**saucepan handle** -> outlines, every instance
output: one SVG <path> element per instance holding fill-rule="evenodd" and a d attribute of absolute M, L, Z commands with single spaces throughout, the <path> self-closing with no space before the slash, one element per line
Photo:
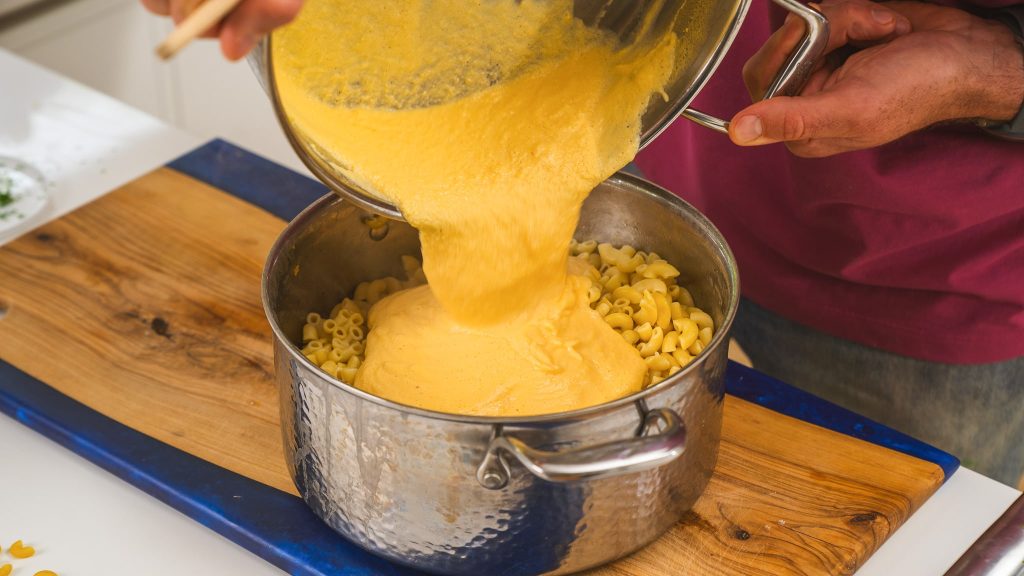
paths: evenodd
<path fill-rule="evenodd" d="M 806 24 L 805 33 L 800 43 L 783 65 L 764 94 L 763 99 L 767 99 L 777 95 L 790 96 L 797 95 L 809 79 L 825 50 L 829 36 L 829 24 L 825 16 L 818 11 L 796 0 L 772 0 L 776 3 L 802 18 Z M 682 112 L 683 116 L 701 125 L 723 133 L 728 133 L 729 122 L 691 108 L 687 108 Z"/>
<path fill-rule="evenodd" d="M 679 415 L 671 409 L 662 408 L 646 412 L 641 433 L 633 438 L 558 452 L 535 449 L 513 436 L 498 434 L 491 440 L 485 457 L 477 471 L 477 480 L 487 489 L 501 489 L 508 483 L 509 469 L 504 455 L 510 455 L 535 476 L 550 482 L 568 482 L 609 477 L 652 469 L 668 463 L 683 455 L 686 439 L 686 430 Z M 660 421 L 662 430 L 650 433 Z"/>

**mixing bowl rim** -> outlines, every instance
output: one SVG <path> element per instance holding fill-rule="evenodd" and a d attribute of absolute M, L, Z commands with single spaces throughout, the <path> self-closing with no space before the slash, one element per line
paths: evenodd
<path fill-rule="evenodd" d="M 291 359 L 298 362 L 324 382 L 345 392 L 387 408 L 407 414 L 438 420 L 491 426 L 504 425 L 539 424 L 586 419 L 615 411 L 634 404 L 678 384 L 707 361 L 710 355 L 702 353 L 682 370 L 658 383 L 629 395 L 600 404 L 563 412 L 518 416 L 488 416 L 460 414 L 437 411 L 409 405 L 383 398 L 357 388 L 350 384 L 329 376 L 302 354 L 298 347 L 284 334 L 277 321 L 275 312 L 271 307 L 269 289 L 271 273 L 282 254 L 284 245 L 321 211 L 334 204 L 348 201 L 329 191 L 300 212 L 285 228 L 271 247 L 261 275 L 261 298 L 265 314 L 274 336 L 276 343 L 283 343 Z M 724 344 L 738 309 L 740 294 L 738 268 L 733 254 L 721 233 L 706 217 L 690 204 L 659 186 L 641 177 L 620 171 L 599 185 L 614 184 L 627 187 L 659 202 L 690 219 L 720 253 L 724 260 L 727 282 L 732 288 L 727 305 L 726 316 L 704 351 L 711 351 Z"/>

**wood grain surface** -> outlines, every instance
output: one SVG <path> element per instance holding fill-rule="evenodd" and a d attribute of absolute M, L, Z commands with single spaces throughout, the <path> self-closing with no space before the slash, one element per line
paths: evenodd
<path fill-rule="evenodd" d="M 0 358 L 98 411 L 167 443 L 277 488 L 294 491 L 284 464 L 272 364 L 271 333 L 262 310 L 259 279 L 266 255 L 285 223 L 251 205 L 172 170 L 160 169 L 0 248 L 0 298 L 9 310 L 0 324 Z"/>
<path fill-rule="evenodd" d="M 0 249 L 0 308 L 8 310 L 0 320 L 0 357 L 70 396 L 146 434 L 260 482 L 294 493 L 283 458 L 272 364 L 271 336 L 259 299 L 259 278 L 264 258 L 285 223 L 262 210 L 165 167 L 154 172 Z M 808 574 L 850 574 L 939 487 L 943 476 L 938 466 L 799 421 L 732 397 L 727 397 L 720 461 L 708 490 L 682 523 L 646 549 L 590 574 L 634 576 Z"/>
<path fill-rule="evenodd" d="M 800 421 L 727 395 L 719 462 L 706 492 L 683 522 L 650 546 L 613 565 L 591 572 L 600 576 L 737 575 L 795 575 L 852 574 L 940 486 L 943 476 L 938 466 Z"/>

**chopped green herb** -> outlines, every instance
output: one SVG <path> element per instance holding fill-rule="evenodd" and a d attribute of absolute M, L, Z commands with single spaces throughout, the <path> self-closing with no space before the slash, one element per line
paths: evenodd
<path fill-rule="evenodd" d="M 6 210 L 0 210 L 0 222 L 5 222 L 13 219 L 20 220 L 25 218 L 25 214 L 15 209 L 11 208 Z"/>
<path fill-rule="evenodd" d="M 13 203 L 14 199 L 13 195 L 9 192 L 5 191 L 0 191 L 0 207 L 4 207 L 9 205 L 9 204 Z"/>
<path fill-rule="evenodd" d="M 0 208 L 5 207 L 13 203 L 15 199 L 13 193 L 13 182 L 9 176 L 0 177 Z"/>

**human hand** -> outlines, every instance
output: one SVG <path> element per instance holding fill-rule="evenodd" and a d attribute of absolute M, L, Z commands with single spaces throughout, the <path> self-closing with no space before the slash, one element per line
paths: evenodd
<path fill-rule="evenodd" d="M 865 0 L 826 0 L 819 8 L 830 19 L 831 33 L 825 57 L 798 97 L 777 97 L 756 103 L 738 113 L 730 124 L 730 138 L 737 144 L 747 146 L 784 142 L 797 156 L 818 157 L 880 145 L 939 122 L 977 117 L 1002 122 L 1014 117 L 1024 99 L 1024 55 L 1007 26 L 954 9 L 915 1 L 876 3 Z M 744 79 L 752 96 L 758 99 L 803 33 L 802 21 L 791 17 L 744 67 Z"/>
<path fill-rule="evenodd" d="M 206 32 L 203 36 L 210 38 L 219 38 L 222 53 L 230 60 L 237 60 L 245 56 L 256 44 L 260 38 L 274 29 L 289 22 L 298 14 L 303 0 L 242 0 L 220 23 Z M 200 5 L 203 0 L 142 0 L 143 5 L 150 11 L 158 15 L 171 16 L 176 25 L 180 23 Z"/>

